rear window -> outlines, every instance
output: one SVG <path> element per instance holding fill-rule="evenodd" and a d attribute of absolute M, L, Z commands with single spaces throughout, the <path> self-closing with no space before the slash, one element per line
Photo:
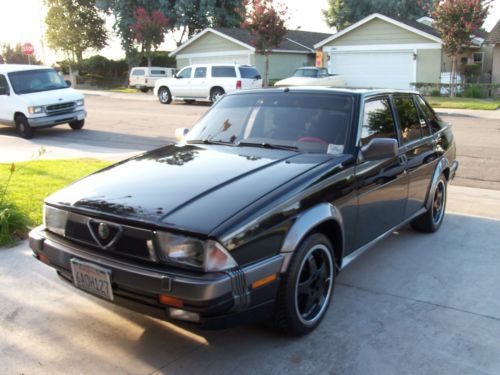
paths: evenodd
<path fill-rule="evenodd" d="M 132 73 L 133 76 L 143 76 L 145 75 L 145 71 L 142 69 L 136 69 L 138 70 L 133 70 Z"/>
<path fill-rule="evenodd" d="M 439 124 L 439 119 L 435 114 L 434 112 L 424 100 L 423 98 L 418 95 L 415 96 L 420 107 L 423 113 L 424 117 L 425 120 L 432 130 L 434 132 L 438 132 L 441 128 Z"/>
<path fill-rule="evenodd" d="M 257 79 L 260 77 L 260 73 L 259 72 L 256 68 L 252 67 L 239 67 L 239 70 L 241 78 L 252 79 Z"/>
<path fill-rule="evenodd" d="M 236 77 L 236 72 L 234 67 L 232 66 L 213 66 L 211 70 L 211 73 L 212 77 Z"/>
<path fill-rule="evenodd" d="M 151 70 L 151 74 L 154 75 L 166 75 L 166 71 L 164 70 Z"/>
<path fill-rule="evenodd" d="M 411 97 L 395 97 L 396 110 L 397 110 L 399 118 L 401 135 L 404 143 L 408 143 L 422 138 L 422 131 L 420 121 L 417 110 L 413 101 Z"/>

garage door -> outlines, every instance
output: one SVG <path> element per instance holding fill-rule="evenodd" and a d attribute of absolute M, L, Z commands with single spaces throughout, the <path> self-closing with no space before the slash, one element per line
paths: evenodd
<path fill-rule="evenodd" d="M 390 51 L 386 52 L 380 51 L 332 51 L 330 54 L 329 69 L 330 73 L 339 74 L 343 75 L 346 79 L 347 85 L 353 87 L 383 88 L 410 89 L 410 83 L 415 81 L 415 75 L 413 53 L 412 51 Z"/>
<path fill-rule="evenodd" d="M 205 64 L 214 63 L 218 64 L 222 63 L 250 64 L 249 54 L 239 55 L 217 56 L 206 56 L 190 57 L 190 64 Z"/>

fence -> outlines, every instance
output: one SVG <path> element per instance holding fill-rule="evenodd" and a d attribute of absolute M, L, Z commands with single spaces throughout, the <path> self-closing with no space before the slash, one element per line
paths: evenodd
<path fill-rule="evenodd" d="M 455 84 L 457 96 L 477 98 L 500 97 L 500 84 L 496 83 L 495 84 L 489 83 L 459 83 Z M 411 83 L 414 89 L 425 95 L 437 96 L 448 95 L 450 86 L 448 83 L 427 83 L 417 82 L 415 83 Z"/>

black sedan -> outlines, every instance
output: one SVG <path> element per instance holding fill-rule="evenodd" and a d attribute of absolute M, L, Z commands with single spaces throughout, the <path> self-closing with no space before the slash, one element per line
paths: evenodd
<path fill-rule="evenodd" d="M 434 232 L 441 226 L 445 212 L 447 185 L 456 173 L 455 144 L 450 126 L 442 121 L 418 93 L 388 90 L 346 90 L 322 88 L 287 88 L 238 92 L 227 95 L 210 110 L 179 143 L 166 146 L 124 161 L 91 175 L 48 197 L 44 207 L 44 224 L 30 233 L 30 245 L 37 259 L 56 269 L 59 275 L 79 288 L 110 301 L 153 316 L 208 328 L 219 328 L 249 320 L 268 319 L 277 330 L 298 335 L 309 333 L 321 322 L 332 299 L 336 274 L 370 246 L 407 222 L 418 231 Z"/>

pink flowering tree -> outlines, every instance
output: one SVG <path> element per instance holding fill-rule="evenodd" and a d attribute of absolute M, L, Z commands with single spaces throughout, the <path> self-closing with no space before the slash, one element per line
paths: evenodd
<path fill-rule="evenodd" d="M 433 26 L 439 33 L 442 40 L 444 52 L 452 59 L 452 68 L 450 82 L 450 96 L 455 96 L 455 90 L 457 67 L 457 57 L 464 49 L 470 45 L 471 39 L 471 35 L 477 30 L 481 28 L 488 13 L 490 2 L 489 0 L 436 0 L 432 2 L 426 1 L 418 1 L 423 9 L 428 11 L 430 16 L 434 21 Z"/>
<path fill-rule="evenodd" d="M 151 60 L 153 51 L 156 51 L 160 44 L 164 41 L 164 37 L 170 22 L 163 13 L 158 10 L 153 10 L 150 15 L 143 7 L 135 9 L 135 21 L 131 27 L 134 40 L 141 46 L 141 52 L 146 58 L 148 62 L 148 66 L 151 66 Z"/>
<path fill-rule="evenodd" d="M 283 40 L 287 32 L 285 25 L 287 8 L 282 6 L 275 8 L 272 0 L 254 0 L 251 5 L 247 18 L 241 26 L 249 30 L 253 37 L 252 43 L 255 47 L 257 52 L 265 57 L 264 88 L 268 86 L 269 64 L 269 55 L 273 49 L 277 48 Z"/>

